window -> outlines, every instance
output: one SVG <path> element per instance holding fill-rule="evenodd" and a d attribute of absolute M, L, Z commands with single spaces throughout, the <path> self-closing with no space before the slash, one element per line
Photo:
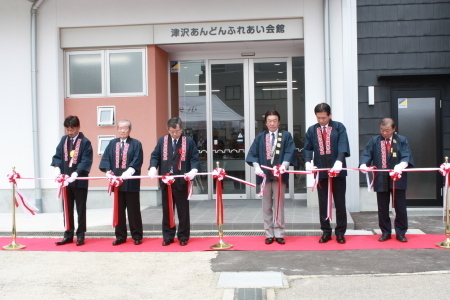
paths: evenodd
<path fill-rule="evenodd" d="M 110 141 L 111 140 L 116 138 L 116 136 L 114 135 L 100 135 L 102 136 L 98 136 L 98 155 L 102 156 L 104 152 Z"/>
<path fill-rule="evenodd" d="M 97 122 L 98 126 L 114 126 L 115 124 L 115 107 L 113 106 L 98 106 L 97 109 Z"/>
<path fill-rule="evenodd" d="M 102 50 L 80 51 L 70 51 L 66 52 L 66 96 L 69 98 L 104 97 L 125 96 L 144 96 L 147 92 L 146 49 L 121 49 L 119 50 Z"/>

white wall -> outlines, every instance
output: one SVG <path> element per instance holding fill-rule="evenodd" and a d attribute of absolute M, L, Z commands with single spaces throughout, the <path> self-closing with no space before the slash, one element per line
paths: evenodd
<path fill-rule="evenodd" d="M 32 148 L 33 142 L 31 122 L 31 93 L 30 40 L 29 36 L 30 28 L 30 13 L 31 3 L 26 1 L 0 0 L 0 64 L 1 68 L 0 77 L 0 101 L 1 105 L 0 116 L 3 125 L 2 132 L 2 145 L 0 149 L 0 189 L 10 189 L 10 185 L 6 179 L 6 174 L 10 173 L 14 165 L 17 171 L 23 175 L 33 175 L 33 161 Z M 35 184 L 31 181 L 22 181 L 19 186 L 23 188 L 32 188 Z M 11 199 L 11 193 L 8 198 Z"/>
<path fill-rule="evenodd" d="M 280 0 L 276 1 L 262 0 L 231 0 L 224 2 L 205 0 L 186 1 L 182 0 L 135 0 L 131 1 L 115 0 L 94 1 L 90 0 L 44 0 L 38 12 L 38 87 L 40 154 L 41 177 L 51 177 L 53 173 L 50 163 L 55 148 L 63 132 L 63 104 L 64 94 L 63 53 L 59 46 L 59 28 L 119 25 L 175 23 L 259 19 L 275 19 L 304 17 L 304 28 L 306 119 L 307 126 L 317 123 L 313 112 L 314 105 L 325 100 L 323 38 L 323 0 Z M 3 139 L 11 142 L 6 147 L 2 147 L 0 154 L 4 159 L 0 160 L 0 174 L 7 174 L 14 165 L 23 176 L 34 176 L 33 168 L 30 81 L 30 10 L 32 3 L 25 0 L 0 0 L 0 64 L 2 68 L 0 75 L 0 100 L 2 104 L 1 116 L 12 129 L 4 130 Z M 331 7 L 333 35 L 333 43 L 339 47 L 332 55 L 332 73 L 334 83 L 332 87 L 333 101 L 332 106 L 334 118 L 347 123 L 356 118 L 357 114 L 350 115 L 342 110 L 347 100 L 357 106 L 357 99 L 344 100 L 345 88 L 342 60 L 343 49 L 341 2 L 333 0 L 329 3 L 335 6 L 336 10 Z M 22 181 L 19 187 L 30 188 L 34 187 L 33 181 Z M 9 183 L 5 180 L 0 182 L 0 191 L 10 189 Z M 54 188 L 53 181 L 46 181 L 42 183 L 43 188 Z M 352 156 L 358 156 L 357 149 L 352 147 Z M 0 193 L 0 211 L 2 198 L 5 193 Z M 311 187 L 311 179 L 307 183 Z"/>

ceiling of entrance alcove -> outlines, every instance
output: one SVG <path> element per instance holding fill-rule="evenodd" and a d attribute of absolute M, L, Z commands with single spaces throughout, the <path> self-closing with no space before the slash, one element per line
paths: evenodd
<path fill-rule="evenodd" d="M 287 49 L 292 49 L 299 50 L 303 53 L 304 44 L 304 40 L 276 40 L 272 41 L 253 41 L 239 42 L 207 43 L 183 44 L 175 44 L 159 45 L 157 46 L 170 53 L 184 52 L 199 51 L 222 51 L 226 50 L 243 51 L 253 51 L 275 49 L 280 49 L 280 47 Z"/>

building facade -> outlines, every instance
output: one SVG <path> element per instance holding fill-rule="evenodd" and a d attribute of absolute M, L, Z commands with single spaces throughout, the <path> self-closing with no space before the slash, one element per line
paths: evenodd
<path fill-rule="evenodd" d="M 282 128 L 291 132 L 295 139 L 299 164 L 302 170 L 302 146 L 306 128 L 316 122 L 313 109 L 317 103 L 326 102 L 331 105 L 334 119 L 346 124 L 352 154 L 347 164 L 357 168 L 360 151 L 370 135 L 377 134 L 377 123 L 381 117 L 398 114 L 399 133 L 402 133 L 403 118 L 412 119 L 393 104 L 405 98 L 408 104 L 437 96 L 408 93 L 404 83 L 417 88 L 417 82 L 424 83 L 422 90 L 436 90 L 439 84 L 443 106 L 439 113 L 440 123 L 436 123 L 436 163 L 449 147 L 444 141 L 444 120 L 448 119 L 448 87 L 444 78 L 449 69 L 448 38 L 448 15 L 439 15 L 439 11 L 448 11 L 448 3 L 415 4 L 345 0 L 216 1 L 142 0 L 127 1 L 113 0 L 96 1 L 40 0 L 33 2 L 25 0 L 0 0 L 0 62 L 2 66 L 0 97 L 3 104 L 2 119 L 14 127 L 6 132 L 6 140 L 11 141 L 2 151 L 0 169 L 7 173 L 14 167 L 24 177 L 52 178 L 53 170 L 49 165 L 56 145 L 64 131 L 62 123 L 67 115 L 79 115 L 81 122 L 81 130 L 92 142 L 94 153 L 92 176 L 103 176 L 98 167 L 104 144 L 116 135 L 117 120 L 128 119 L 134 124 L 130 135 L 143 143 L 146 170 L 158 137 L 167 133 L 166 122 L 170 117 L 179 116 L 185 123 L 185 133 L 196 141 L 201 155 L 202 171 L 210 171 L 219 163 L 230 175 L 254 182 L 254 172 L 242 161 L 256 134 L 265 128 L 262 122 L 267 109 L 276 109 L 281 113 Z M 50 178 L 38 181 L 24 179 L 19 183 L 22 190 L 46 212 L 60 211 L 61 205 L 56 199 L 56 185 Z M 357 172 L 348 172 L 347 206 L 350 211 L 373 210 L 374 196 L 367 194 Z M 316 192 L 311 192 L 312 178 L 291 175 L 287 198 L 307 200 L 309 206 L 317 206 Z M 111 201 L 106 192 L 106 180 L 90 181 L 88 207 L 111 207 Z M 224 183 L 224 197 L 230 199 L 256 198 L 256 189 L 230 181 Z M 214 198 L 213 180 L 206 175 L 195 179 L 194 199 L 205 200 Z M 144 205 L 159 205 L 157 180 L 143 179 L 141 200 Z M 409 23 L 397 32 L 389 28 L 396 22 L 409 22 L 409 6 L 427 6 L 427 24 L 421 24 L 422 12 L 412 12 L 416 31 L 412 35 Z M 423 34 L 435 38 L 431 49 L 428 40 L 416 50 L 430 55 L 412 57 L 409 46 L 400 47 L 401 43 L 411 43 L 415 33 L 419 43 Z M 11 186 L 6 182 L 0 182 L 0 211 L 9 211 L 11 204 Z M 398 40 L 396 53 L 388 46 Z M 435 62 L 435 51 L 440 51 L 439 62 Z M 417 28 L 428 25 L 428 33 Z M 374 104 L 369 103 L 369 95 L 374 95 Z M 435 36 L 433 26 L 441 29 Z M 442 203 L 442 198 L 436 197 L 436 204 Z M 440 84 L 433 80 L 438 74 Z"/>

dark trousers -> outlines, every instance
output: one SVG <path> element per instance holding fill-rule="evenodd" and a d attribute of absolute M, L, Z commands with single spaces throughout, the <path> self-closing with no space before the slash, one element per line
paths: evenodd
<path fill-rule="evenodd" d="M 332 191 L 336 213 L 336 220 L 335 235 L 344 235 L 346 231 L 347 225 L 346 205 L 345 201 L 346 185 L 346 177 L 333 177 L 332 180 Z M 328 178 L 324 178 L 319 181 L 318 188 L 319 208 L 321 229 L 323 233 L 327 233 L 331 234 L 332 230 L 330 223 L 330 220 L 326 220 L 327 216 L 327 208 L 328 186 Z"/>
<path fill-rule="evenodd" d="M 86 230 L 86 208 L 88 188 L 81 188 L 66 186 L 67 192 L 69 216 L 69 220 L 64 220 L 69 222 L 70 229 L 64 232 L 64 238 L 70 238 L 70 239 L 74 237 L 74 205 L 76 205 L 77 214 L 78 218 L 78 225 L 76 233 L 77 238 L 84 238 Z"/>
<path fill-rule="evenodd" d="M 115 228 L 115 232 L 116 238 L 126 240 L 127 238 L 126 215 L 127 211 L 129 226 L 132 239 L 143 239 L 143 227 L 141 214 L 140 207 L 140 192 L 129 192 L 119 191 L 119 223 Z"/>
<path fill-rule="evenodd" d="M 397 235 L 404 235 L 408 228 L 407 212 L 406 203 L 406 190 L 395 190 L 395 206 L 394 206 L 396 215 L 394 223 L 395 231 Z M 390 217 L 390 196 L 392 191 L 387 192 L 377 192 L 378 213 L 379 225 L 380 228 L 383 234 L 391 234 L 392 227 Z"/>
<path fill-rule="evenodd" d="M 180 241 L 187 241 L 190 236 L 190 217 L 189 206 L 188 193 L 186 189 L 182 190 L 177 190 L 173 185 L 172 190 L 172 196 L 173 202 L 177 212 L 179 222 L 177 236 Z M 174 238 L 176 231 L 176 226 L 170 228 L 170 221 L 169 217 L 168 204 L 167 187 L 162 190 L 162 198 L 163 220 L 162 219 L 163 237 L 165 239 L 170 239 Z"/>

